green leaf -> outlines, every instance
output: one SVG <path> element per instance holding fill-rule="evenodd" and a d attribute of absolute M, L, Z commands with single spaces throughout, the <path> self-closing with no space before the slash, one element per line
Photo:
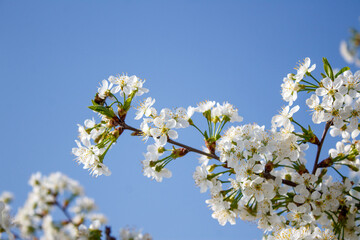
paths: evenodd
<path fill-rule="evenodd" d="M 359 192 L 360 192 L 360 186 L 357 186 L 352 189 Z"/>
<path fill-rule="evenodd" d="M 113 111 L 111 107 L 109 110 L 109 108 L 99 105 L 95 105 L 93 106 L 89 106 L 90 109 L 101 114 L 102 115 L 104 115 L 110 118 L 111 118 L 115 117 L 115 113 Z"/>
<path fill-rule="evenodd" d="M 207 131 L 205 129 L 204 135 L 206 140 L 209 139 Z"/>
<path fill-rule="evenodd" d="M 324 67 L 325 73 L 326 71 L 327 76 L 333 80 L 334 80 L 334 76 L 333 71 L 327 59 L 325 58 L 323 58 Z"/>
<path fill-rule="evenodd" d="M 124 111 L 126 111 L 127 112 L 130 108 L 132 100 L 132 98 L 128 97 L 124 103 L 123 107 Z"/>
<path fill-rule="evenodd" d="M 335 76 L 336 79 L 340 74 L 341 74 L 346 71 L 350 70 L 350 68 L 349 67 L 345 67 L 341 69 Z"/>
<path fill-rule="evenodd" d="M 101 230 L 94 229 L 96 230 L 90 230 L 89 237 L 88 239 L 91 240 L 101 240 L 102 233 Z"/>

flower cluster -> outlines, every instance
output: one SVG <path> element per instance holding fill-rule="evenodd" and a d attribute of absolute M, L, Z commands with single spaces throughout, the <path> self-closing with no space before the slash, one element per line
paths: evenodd
<path fill-rule="evenodd" d="M 275 233 L 274 236 L 270 236 L 265 240 L 290 240 L 288 239 L 295 240 L 313 240 L 311 239 L 318 240 L 324 239 L 329 240 L 335 240 L 335 236 L 331 230 L 327 229 L 323 231 L 319 228 L 311 229 L 307 227 L 300 227 L 299 229 L 293 228 L 288 228 L 282 229 Z"/>
<path fill-rule="evenodd" d="M 105 216 L 98 213 L 94 213 L 96 206 L 93 200 L 85 196 L 83 189 L 78 182 L 58 172 L 48 175 L 44 176 L 39 173 L 33 174 L 29 180 L 32 190 L 29 194 L 24 206 L 19 209 L 13 220 L 12 228 L 17 228 L 13 230 L 20 237 L 26 239 L 38 238 L 43 239 L 75 239 L 85 235 L 83 229 L 87 229 L 86 224 L 91 224 L 87 232 L 88 236 L 98 232 L 99 227 L 106 222 Z M 52 214 L 57 209 L 63 212 L 63 218 L 56 220 Z M 7 197 L 1 199 L 8 204 L 10 203 L 9 199 L 12 195 L 6 194 Z M 90 238 L 81 238 L 85 240 Z"/>
<path fill-rule="evenodd" d="M 11 233 L 11 228 L 13 224 L 10 215 L 10 209 L 11 211 L 10 203 L 12 202 L 13 198 L 13 197 L 12 193 L 8 192 L 3 192 L 0 196 L 0 239 L 2 235 L 2 232 L 5 232 L 10 240 L 14 239 L 14 236 L 12 232 Z"/>
<path fill-rule="evenodd" d="M 214 143 L 220 136 L 220 132 L 227 122 L 231 122 L 242 121 L 242 117 L 239 116 L 237 110 L 229 103 L 220 104 L 213 101 L 200 102 L 197 107 L 190 106 L 186 109 L 182 107 L 178 108 L 173 111 L 167 108 L 162 109 L 158 115 L 157 110 L 151 105 L 156 101 L 149 98 L 144 101 L 144 103 L 140 105 L 141 113 L 139 110 L 135 119 L 140 119 L 139 115 L 147 117 L 143 119 L 140 127 L 142 134 L 147 138 L 152 137 L 155 143 L 147 146 L 147 151 L 144 155 L 146 159 L 142 161 L 144 175 L 153 179 L 159 182 L 165 177 L 168 178 L 172 176 L 171 171 L 164 167 L 173 160 L 179 157 L 183 157 L 190 150 L 185 148 L 174 149 L 165 149 L 165 145 L 170 141 L 170 143 L 174 143 L 171 139 L 178 139 L 178 133 L 173 129 L 185 128 L 192 126 L 199 130 L 210 148 L 214 151 Z M 207 120 L 208 126 L 208 130 L 202 133 L 191 118 L 195 112 L 202 113 Z M 171 152 L 171 154 L 165 157 L 160 157 L 167 151 Z"/>
<path fill-rule="evenodd" d="M 151 235 L 147 233 L 145 234 L 138 230 L 127 228 L 122 228 L 120 232 L 120 239 L 123 240 L 152 240 L 152 239 Z"/>
<path fill-rule="evenodd" d="M 243 120 L 234 106 L 226 102 L 222 104 L 212 101 L 201 102 L 195 107 L 179 108 L 173 109 L 165 108 L 158 111 L 154 106 L 156 100 L 148 96 L 137 108 L 135 119 L 142 121 L 138 130 L 124 122 L 136 90 L 140 95 L 148 91 L 142 90 L 142 83 L 135 88 L 125 88 L 125 82 L 110 80 L 111 84 L 104 80 L 90 108 L 101 115 L 103 121 L 98 125 L 88 119 L 84 127 L 79 127 L 80 139 L 87 148 L 82 150 L 81 145 L 73 151 L 78 160 L 93 171 L 92 163 L 102 167 L 104 156 L 111 146 L 125 129 L 131 131 L 133 136 L 142 136 L 144 140 L 153 139 L 148 146 L 142 162 L 144 175 L 159 182 L 172 176 L 171 171 L 166 168 L 170 162 L 191 152 L 200 154 L 200 164 L 193 175 L 196 185 L 200 187 L 200 192 L 209 191 L 211 198 L 205 201 L 213 212 L 212 217 L 218 220 L 221 225 L 235 224 L 237 218 L 247 221 L 257 222 L 259 228 L 263 229 L 268 239 L 336 239 L 357 239 L 360 235 L 360 188 L 358 174 L 360 163 L 360 142 L 357 138 L 360 132 L 360 71 L 353 74 L 347 66 L 335 73 L 327 60 L 323 58 L 324 72 L 319 80 L 312 75 L 316 68 L 309 58 L 305 58 L 298 66 L 295 73 L 288 73 L 281 86 L 281 94 L 287 105 L 276 115 L 272 118 L 270 130 L 255 123 L 236 126 L 234 124 Z M 295 115 L 300 109 L 300 105 L 294 105 L 300 92 L 312 93 L 306 102 L 312 113 L 312 123 L 317 124 L 324 124 L 324 131 L 321 137 L 314 133 L 310 126 L 306 128 L 296 120 Z M 179 129 L 192 127 L 201 134 L 205 147 L 201 150 L 177 142 Z M 328 158 L 320 159 L 321 152 L 328 132 L 333 137 L 341 137 L 334 148 L 330 148 Z M 315 161 L 309 161 L 305 154 L 311 145 L 316 147 Z M 205 118 L 207 124 L 195 123 L 192 116 L 197 113 Z M 124 98 L 124 102 L 119 102 L 114 95 L 119 90 Z M 86 145 L 82 139 L 93 139 L 97 145 Z M 114 100 L 110 105 L 105 102 L 106 98 Z M 118 106 L 117 114 L 112 108 L 113 104 Z M 124 86 L 114 90 L 113 84 Z M 232 124 L 227 130 L 223 132 L 224 127 Z M 349 171 L 348 175 L 343 172 Z"/>
<path fill-rule="evenodd" d="M 306 58 L 304 63 L 300 65 L 296 74 L 288 74 L 282 85 L 282 95 L 288 106 L 284 107 L 280 114 L 273 117 L 271 130 L 265 131 L 265 127 L 251 124 L 229 128 L 216 143 L 216 150 L 220 155 L 219 162 L 211 165 L 206 162 L 197 168 L 194 174 L 195 183 L 200 187 L 200 191 L 204 192 L 209 189 L 212 197 L 207 202 L 213 212 L 212 216 L 218 220 L 220 224 L 224 226 L 227 222 L 234 224 L 237 217 L 243 220 L 258 222 L 258 227 L 269 233 L 273 239 L 336 239 L 357 239 L 360 233 L 359 210 L 359 195 L 360 187 L 355 185 L 353 181 L 343 175 L 341 167 L 346 166 L 350 169 L 352 176 L 356 175 L 359 169 L 359 145 L 357 141 L 359 120 L 357 107 L 359 100 L 359 82 L 360 71 L 353 75 L 346 67 L 334 74 L 330 64 L 324 58 L 324 68 L 327 75 L 323 75 L 321 81 L 316 80 L 310 72 L 315 69 L 315 65 L 310 67 L 310 59 Z M 299 91 L 315 92 L 306 102 L 313 111 L 313 123 L 318 124 L 326 121 L 324 134 L 320 141 L 310 127 L 306 129 L 294 120 L 294 114 L 300 109 L 299 105 L 292 107 Z M 308 165 L 304 154 L 311 144 L 317 145 L 319 154 L 328 129 L 332 137 L 341 136 L 341 140 L 336 145 L 336 149 L 329 149 L 329 157 L 320 162 L 318 153 L 312 172 L 308 170 Z M 342 180 L 337 182 L 328 172 L 329 167 L 339 174 Z M 303 80 L 307 76 L 313 78 L 315 83 Z M 294 127 L 299 127 L 302 132 L 296 132 Z M 321 233 L 320 228 L 327 230 Z M 318 97 L 322 97 L 321 104 Z"/>
<path fill-rule="evenodd" d="M 105 155 L 121 134 L 124 127 L 119 125 L 125 120 L 126 115 L 130 108 L 132 100 L 136 96 L 140 96 L 149 91 L 143 87 L 145 80 L 142 80 L 135 76 L 120 75 L 116 77 L 111 75 L 107 80 L 103 80 L 92 102 L 94 104 L 88 108 L 100 114 L 101 119 L 100 123 L 96 123 L 94 119 L 89 119 L 85 120 L 84 125 L 78 125 L 79 140 L 75 140 L 77 147 L 72 149 L 72 153 L 76 156 L 76 160 L 79 164 L 83 164 L 83 169 L 89 169 L 90 173 L 95 176 L 104 175 L 108 176 L 112 173 L 103 162 Z M 108 99 L 113 100 L 112 104 L 108 105 L 106 101 Z M 117 106 L 117 114 L 112 106 Z M 119 94 L 121 96 L 115 97 Z"/>
<path fill-rule="evenodd" d="M 350 39 L 347 41 L 341 41 L 340 46 L 340 53 L 346 62 L 350 64 L 354 64 L 358 67 L 360 67 L 360 57 L 359 53 L 360 43 L 360 33 L 355 29 L 351 29 L 350 31 L 351 35 Z"/>

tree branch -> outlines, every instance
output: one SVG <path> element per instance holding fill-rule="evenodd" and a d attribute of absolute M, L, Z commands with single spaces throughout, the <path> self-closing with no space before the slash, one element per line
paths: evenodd
<path fill-rule="evenodd" d="M 170 139 L 168 139 L 168 143 L 169 143 L 182 147 L 186 149 L 190 152 L 194 152 L 220 161 L 220 159 L 216 154 L 212 154 L 208 153 L 202 151 L 186 145 L 175 141 Z M 123 127 L 123 129 L 132 131 L 138 135 L 143 135 L 143 132 L 140 130 L 130 126 L 124 123 L 122 123 Z M 288 180 L 282 179 L 282 183 L 289 186 L 294 187 L 296 187 L 298 184 L 294 182 Z M 269 173 L 264 172 L 263 175 L 264 178 L 269 179 L 275 180 L 277 178 Z"/>
<path fill-rule="evenodd" d="M 318 167 L 318 163 L 322 147 L 327 133 L 330 127 L 333 123 L 333 120 L 331 120 L 327 122 L 325 126 L 323 134 L 319 144 L 318 145 L 316 157 L 314 164 L 314 165 L 313 169 L 312 174 L 316 174 L 315 173 Z"/>
<path fill-rule="evenodd" d="M 72 223 L 75 227 L 75 224 L 74 224 L 70 215 L 68 212 L 66 207 L 61 206 L 61 204 L 56 200 L 54 204 L 55 205 L 59 207 L 60 209 L 64 214 L 69 222 Z"/>
<path fill-rule="evenodd" d="M 220 159 L 217 155 L 205 152 L 194 148 L 178 142 L 171 139 L 168 139 L 168 143 L 179 146 L 180 147 L 186 148 L 189 152 L 194 152 L 220 161 Z M 138 135 L 143 135 L 143 132 L 140 130 L 130 126 L 124 123 L 124 129 L 126 130 L 130 130 L 134 132 Z"/>

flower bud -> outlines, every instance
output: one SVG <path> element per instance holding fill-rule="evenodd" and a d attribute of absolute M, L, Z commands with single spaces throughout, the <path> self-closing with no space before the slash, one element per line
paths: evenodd
<path fill-rule="evenodd" d="M 360 171 L 358 170 L 360 169 L 355 166 L 348 164 L 350 165 L 346 165 L 353 171 L 356 172 Z"/>
<path fill-rule="evenodd" d="M 291 181 L 292 178 L 290 174 L 286 174 L 285 176 L 285 180 Z"/>
<path fill-rule="evenodd" d="M 208 172 L 212 173 L 217 166 L 216 164 L 213 164 L 208 167 Z"/>
<path fill-rule="evenodd" d="M 194 125 L 194 124 L 191 118 L 189 118 L 188 121 L 190 125 Z"/>
<path fill-rule="evenodd" d="M 189 151 L 188 149 L 184 148 L 177 148 L 179 149 L 174 149 L 172 152 L 172 156 L 174 159 L 185 156 Z"/>

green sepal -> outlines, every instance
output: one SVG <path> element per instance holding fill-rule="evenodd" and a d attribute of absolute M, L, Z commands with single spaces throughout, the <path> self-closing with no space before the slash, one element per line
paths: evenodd
<path fill-rule="evenodd" d="M 110 118 L 111 118 L 115 117 L 115 113 L 114 113 L 112 108 L 105 107 L 100 105 L 96 105 L 92 106 L 89 106 L 90 109 L 101 114 L 102 115 L 104 115 Z"/>
<path fill-rule="evenodd" d="M 324 68 L 325 72 L 330 79 L 334 80 L 334 76 L 333 71 L 327 59 L 325 58 L 323 58 Z"/>
<path fill-rule="evenodd" d="M 326 75 L 322 73 L 321 72 L 321 76 L 324 78 L 326 78 Z"/>
<path fill-rule="evenodd" d="M 350 68 L 349 67 L 345 67 L 341 69 L 335 76 L 336 79 L 338 76 L 346 71 L 350 70 Z"/>

